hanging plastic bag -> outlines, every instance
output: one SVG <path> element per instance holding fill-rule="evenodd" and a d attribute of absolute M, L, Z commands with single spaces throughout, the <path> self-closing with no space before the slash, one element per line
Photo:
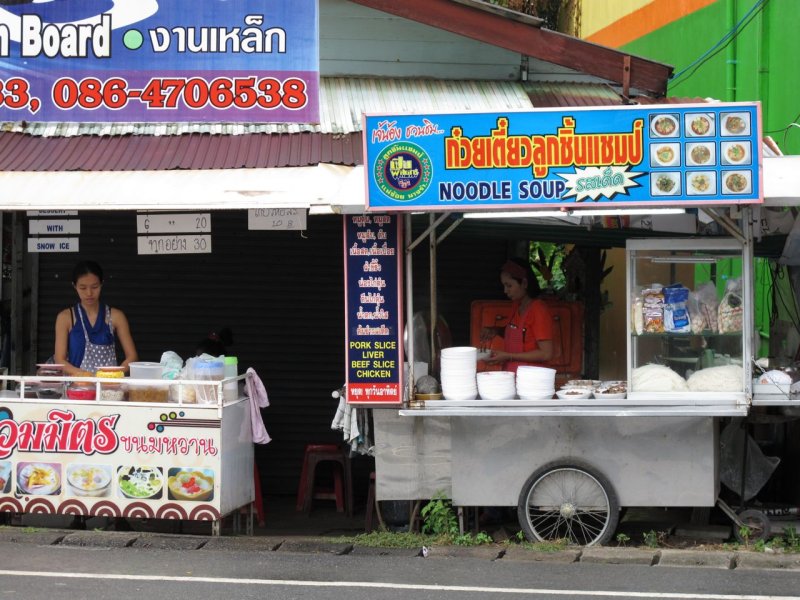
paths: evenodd
<path fill-rule="evenodd" d="M 780 462 L 779 457 L 768 457 L 764 455 L 757 443 L 750 435 L 746 435 L 746 431 L 740 419 L 734 419 L 723 430 L 720 435 L 720 481 L 732 491 L 741 496 L 742 490 L 743 469 L 746 473 L 744 479 L 745 483 L 742 500 L 747 501 L 754 497 L 768 481 Z M 747 463 L 743 466 L 743 457 L 745 438 L 747 445 Z"/>
<path fill-rule="evenodd" d="M 690 329 L 693 334 L 701 334 L 706 330 L 710 329 L 702 303 L 699 294 L 696 292 L 689 292 L 686 305 L 690 321 Z"/>
<path fill-rule="evenodd" d="M 719 333 L 730 333 L 741 332 L 743 328 L 743 309 L 742 284 L 740 278 L 732 278 L 727 281 L 725 292 L 719 306 Z"/>
<path fill-rule="evenodd" d="M 710 282 L 706 282 L 698 287 L 695 292 L 697 296 L 701 309 L 705 318 L 705 323 L 708 330 L 712 333 L 718 333 L 719 329 L 718 324 L 718 313 L 719 303 L 716 288 L 714 284 Z"/>

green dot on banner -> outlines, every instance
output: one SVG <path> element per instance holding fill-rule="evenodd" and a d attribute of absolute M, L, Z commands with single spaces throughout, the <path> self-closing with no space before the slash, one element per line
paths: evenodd
<path fill-rule="evenodd" d="M 169 418 L 174 420 L 175 419 L 177 418 L 177 414 L 175 412 L 171 412 L 169 415 Z"/>
<path fill-rule="evenodd" d="M 126 31 L 123 37 L 123 42 L 126 48 L 130 50 L 138 50 L 143 44 L 144 38 L 141 32 L 132 28 L 131 30 Z"/>
<path fill-rule="evenodd" d="M 160 416 L 160 420 L 162 421 L 166 421 L 168 419 L 168 415 L 166 414 L 161 414 Z"/>

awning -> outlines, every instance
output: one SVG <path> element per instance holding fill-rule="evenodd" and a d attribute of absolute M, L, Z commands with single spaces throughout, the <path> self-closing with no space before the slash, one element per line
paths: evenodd
<path fill-rule="evenodd" d="M 278 168 L 147 171 L 80 171 L 0 172 L 0 210 L 199 210 L 277 207 L 309 209 L 312 214 L 340 214 L 365 212 L 365 176 L 363 166 L 344 166 L 324 163 L 315 166 Z M 764 178 L 765 206 L 800 206 L 800 155 L 764 158 Z"/>

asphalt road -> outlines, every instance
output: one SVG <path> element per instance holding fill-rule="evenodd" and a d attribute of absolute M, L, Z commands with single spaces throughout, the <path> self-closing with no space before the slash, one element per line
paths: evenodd
<path fill-rule="evenodd" d="M 800 598 L 800 572 L 628 565 L 562 564 L 464 558 L 413 558 L 405 556 L 341 555 L 282 552 L 250 552 L 223 550 L 169 550 L 146 548 L 79 547 L 0 543 L 0 598 L 23 598 L 33 600 L 149 598 L 192 599 L 263 599 L 390 600 L 518 598 L 556 599 L 615 598 L 738 600 Z"/>

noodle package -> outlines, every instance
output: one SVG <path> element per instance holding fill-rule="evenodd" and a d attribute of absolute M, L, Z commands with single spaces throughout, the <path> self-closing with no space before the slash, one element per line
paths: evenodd
<path fill-rule="evenodd" d="M 643 302 L 644 332 L 649 333 L 664 333 L 664 296 L 661 288 L 650 288 L 643 290 L 642 294 Z"/>
<path fill-rule="evenodd" d="M 664 298 L 664 330 L 667 332 L 687 332 L 691 331 L 691 327 L 687 303 L 689 296 L 689 290 L 680 284 L 664 287 L 662 291 Z"/>

